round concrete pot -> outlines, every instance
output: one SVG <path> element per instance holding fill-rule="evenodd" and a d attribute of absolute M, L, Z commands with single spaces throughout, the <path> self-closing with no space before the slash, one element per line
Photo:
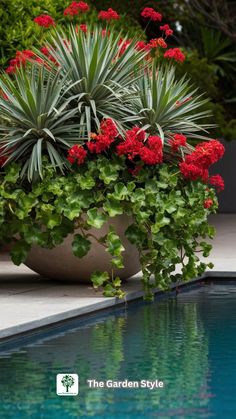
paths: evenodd
<path fill-rule="evenodd" d="M 97 243 L 95 239 L 90 238 L 92 245 L 90 250 L 87 255 L 80 259 L 73 255 L 72 248 L 73 235 L 69 235 L 62 244 L 52 249 L 45 249 L 37 246 L 33 246 L 26 260 L 25 265 L 34 271 L 45 277 L 58 280 L 82 282 L 89 282 L 91 274 L 95 271 L 111 271 L 111 266 L 110 264 L 111 258 L 109 254 L 101 244 Z M 112 225 L 119 236 L 125 248 L 123 253 L 124 269 L 114 269 L 114 275 L 118 275 L 122 279 L 126 279 L 140 271 L 139 255 L 135 246 L 129 243 L 124 234 L 128 226 L 132 223 L 132 219 L 124 214 L 110 219 L 105 223 L 101 229 L 91 228 L 90 233 L 99 238 L 105 235 L 109 229 L 109 225 Z"/>

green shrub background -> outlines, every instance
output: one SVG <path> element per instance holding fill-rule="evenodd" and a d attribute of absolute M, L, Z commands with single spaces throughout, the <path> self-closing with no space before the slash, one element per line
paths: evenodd
<path fill-rule="evenodd" d="M 71 1 L 59 0 L 1 0 L 0 5 L 0 67 L 5 68 L 9 60 L 14 57 L 17 50 L 31 49 L 34 44 L 35 46 L 40 42 L 42 42 L 47 30 L 41 28 L 32 21 L 35 17 L 43 13 L 51 15 L 59 25 L 70 22 L 70 17 L 64 17 L 63 12 L 66 7 L 71 3 Z M 89 2 L 91 7 L 90 11 L 79 18 L 72 19 L 73 22 L 83 23 L 88 22 L 92 23 L 97 21 L 97 11 L 112 6 L 107 2 L 95 2 Z M 118 22 L 115 23 L 118 29 L 123 28 L 131 34 L 140 33 L 144 38 L 144 34 L 140 25 L 134 18 L 132 14 L 128 16 L 123 14 Z M 128 8 L 121 5 L 125 3 L 120 2 L 116 9 L 121 13 L 125 13 Z M 133 9 L 129 4 L 129 10 Z M 112 3 L 119 3 L 118 1 Z M 96 9 L 94 6 L 96 3 Z"/>

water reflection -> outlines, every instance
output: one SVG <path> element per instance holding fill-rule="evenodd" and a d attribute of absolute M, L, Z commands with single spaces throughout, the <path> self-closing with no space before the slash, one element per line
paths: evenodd
<path fill-rule="evenodd" d="M 198 308 L 198 302 L 182 302 L 175 299 L 160 301 L 154 304 L 133 306 L 120 314 L 108 316 L 105 320 L 88 327 L 84 327 L 24 348 L 20 352 L 11 354 L 0 359 L 0 388 L 1 418 L 51 418 L 53 414 L 57 418 L 92 417 L 100 418 L 151 417 L 161 413 L 165 416 L 190 417 L 195 413 L 204 415 L 207 411 L 209 396 L 207 387 L 208 377 L 208 340 Z M 151 391 L 147 389 L 89 389 L 85 380 L 93 378 L 100 380 L 122 380 L 126 378 L 136 381 L 144 379 L 164 381 L 165 388 Z M 55 396 L 55 374 L 64 372 L 78 373 L 80 377 L 80 393 L 78 397 L 70 398 Z"/>

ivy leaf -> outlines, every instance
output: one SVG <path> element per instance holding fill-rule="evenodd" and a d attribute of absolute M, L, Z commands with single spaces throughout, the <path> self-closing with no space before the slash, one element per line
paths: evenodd
<path fill-rule="evenodd" d="M 112 195 L 115 199 L 119 200 L 123 200 L 127 198 L 128 195 L 129 197 L 129 191 L 125 185 L 125 184 L 124 184 L 120 182 L 116 184 L 114 188 L 114 193 Z"/>
<path fill-rule="evenodd" d="M 72 247 L 74 255 L 77 257 L 81 258 L 85 256 L 89 251 L 91 247 L 91 242 L 80 234 L 76 234 L 72 243 Z"/>
<path fill-rule="evenodd" d="M 132 224 L 126 229 L 125 234 L 125 235 L 130 242 L 131 243 L 136 245 L 139 246 L 146 242 L 147 240 L 147 234 L 140 230 L 139 226 Z"/>
<path fill-rule="evenodd" d="M 55 214 L 50 214 L 48 217 L 46 224 L 49 229 L 53 229 L 55 227 L 60 225 L 61 224 L 61 220 L 62 218 L 60 214 L 54 213 Z"/>
<path fill-rule="evenodd" d="M 80 186 L 82 190 L 91 190 L 95 185 L 95 181 L 93 177 L 88 175 L 84 176 L 80 176 L 78 180 L 79 186 Z"/>
<path fill-rule="evenodd" d="M 118 257 L 114 258 L 114 256 L 111 261 L 112 265 L 117 268 L 122 269 L 120 268 L 124 268 L 123 259 L 122 257 Z"/>
<path fill-rule="evenodd" d="M 110 163 L 104 162 L 104 166 L 103 164 L 100 168 L 100 173 L 99 177 L 105 184 L 109 184 L 112 182 L 116 181 L 118 177 L 118 172 L 117 168 Z"/>
<path fill-rule="evenodd" d="M 20 240 L 16 243 L 15 243 L 10 253 L 11 257 L 12 260 L 14 264 L 19 266 L 21 263 L 25 262 L 26 258 L 31 246 L 25 241 L 24 240 Z"/>
<path fill-rule="evenodd" d="M 91 276 L 91 280 L 95 289 L 96 288 L 103 286 L 105 282 L 107 282 L 109 280 L 109 276 L 108 272 L 104 271 L 106 272 L 95 271 Z"/>
<path fill-rule="evenodd" d="M 108 246 L 106 250 L 111 254 L 111 256 L 119 257 L 125 249 L 119 237 L 115 232 L 113 229 L 114 228 L 110 226 L 110 230 L 108 234 L 107 235 L 106 242 L 107 246 Z"/>
<path fill-rule="evenodd" d="M 98 229 L 100 229 L 107 220 L 107 215 L 103 213 L 99 213 L 97 208 L 93 208 L 93 209 L 88 210 L 87 215 L 88 215 L 87 224 L 88 224 Z"/>
<path fill-rule="evenodd" d="M 104 210 L 108 213 L 110 217 L 113 217 L 117 215 L 123 214 L 123 208 L 119 201 L 114 200 L 116 199 L 111 198 L 106 200 L 103 206 Z"/>
<path fill-rule="evenodd" d="M 17 164 L 13 163 L 11 165 L 6 167 L 6 170 L 5 181 L 11 183 L 15 184 L 19 177 L 20 169 L 20 168 Z"/>
<path fill-rule="evenodd" d="M 106 297 L 115 297 L 117 293 L 117 292 L 116 288 L 111 285 L 112 284 L 108 284 L 104 287 L 103 294 Z"/>
<path fill-rule="evenodd" d="M 121 286 L 121 279 L 119 277 L 115 277 L 112 283 L 114 287 L 118 287 L 117 288 Z"/>
<path fill-rule="evenodd" d="M 170 224 L 170 218 L 164 217 L 164 216 L 160 214 L 157 218 L 155 223 L 151 226 L 151 230 L 153 234 L 155 234 L 159 232 L 161 228 L 169 224 Z"/>

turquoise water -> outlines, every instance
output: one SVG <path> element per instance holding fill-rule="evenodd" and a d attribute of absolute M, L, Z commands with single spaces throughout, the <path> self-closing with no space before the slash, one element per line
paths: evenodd
<path fill-rule="evenodd" d="M 210 284 L 181 293 L 176 297 L 158 300 L 152 304 L 136 303 L 107 315 L 98 316 L 87 324 L 74 324 L 73 329 L 23 344 L 17 349 L 11 349 L 0 354 L 0 418 L 66 419 L 75 418 L 159 418 L 215 418 L 224 419 L 236 417 L 236 285 L 231 283 L 218 285 Z M 129 379 L 133 381 L 157 379 L 163 381 L 165 387 L 151 390 L 146 388 L 113 388 L 88 389 L 87 379 L 95 379 L 100 381 Z M 78 373 L 80 380 L 80 391 L 78 396 L 72 397 L 56 396 L 55 383 L 57 373 Z"/>

